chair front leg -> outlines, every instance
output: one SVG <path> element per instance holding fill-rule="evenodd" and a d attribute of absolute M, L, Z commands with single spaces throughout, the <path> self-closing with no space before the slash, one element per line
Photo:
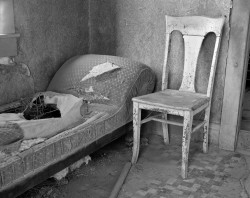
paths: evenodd
<path fill-rule="evenodd" d="M 193 116 L 193 112 L 187 111 L 185 112 L 184 113 L 184 117 L 183 130 L 182 147 L 182 161 L 181 174 L 183 179 L 185 179 L 187 176 L 188 165 L 188 161 L 189 149 L 191 136 L 192 128 Z"/>
<path fill-rule="evenodd" d="M 137 102 L 133 102 L 133 150 L 132 163 L 136 163 L 138 159 L 140 143 L 140 136 L 141 120 L 141 109 L 139 108 L 139 104 Z"/>
<path fill-rule="evenodd" d="M 205 116 L 204 121 L 206 121 L 206 123 L 204 125 L 203 130 L 204 128 L 203 135 L 203 152 L 206 153 L 208 152 L 208 145 L 209 137 L 208 139 L 209 131 L 209 126 L 210 110 L 210 106 L 208 106 L 205 111 Z"/>
<path fill-rule="evenodd" d="M 164 142 L 165 144 L 169 144 L 169 137 L 168 128 L 168 124 L 166 123 L 162 123 L 163 134 Z M 163 119 L 166 120 L 167 120 L 167 113 L 164 113 L 162 116 Z"/>

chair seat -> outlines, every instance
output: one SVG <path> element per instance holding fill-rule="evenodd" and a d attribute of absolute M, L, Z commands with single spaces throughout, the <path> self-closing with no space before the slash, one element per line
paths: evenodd
<path fill-rule="evenodd" d="M 203 105 L 207 103 L 209 103 L 209 97 L 206 97 L 208 96 L 202 94 L 183 91 L 168 89 L 166 89 L 166 90 L 150 94 L 137 97 L 133 98 L 133 101 L 136 102 L 144 104 L 158 106 L 158 107 L 174 109 L 179 110 L 195 110 Z"/>

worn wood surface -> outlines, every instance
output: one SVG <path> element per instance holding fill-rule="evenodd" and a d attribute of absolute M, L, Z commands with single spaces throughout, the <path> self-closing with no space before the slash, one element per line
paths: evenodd
<path fill-rule="evenodd" d="M 192 111 L 185 111 L 184 114 L 183 135 L 182 140 L 182 159 L 181 174 L 183 178 L 185 178 L 187 177 L 188 167 L 188 161 L 189 151 L 191 136 L 192 131 L 193 113 Z"/>
<path fill-rule="evenodd" d="M 109 197 L 110 198 L 117 198 L 117 197 L 119 194 L 121 188 L 130 170 L 132 164 L 129 162 L 127 162 L 124 166 L 118 179 Z"/>
<path fill-rule="evenodd" d="M 174 17 L 166 16 L 166 22 L 167 26 L 166 33 L 170 34 L 173 30 L 177 30 L 179 31 L 184 35 L 196 35 L 203 36 L 210 32 L 215 32 L 216 36 L 220 36 L 224 22 L 224 18 L 217 19 L 219 18 L 211 18 L 199 16 L 192 16 L 178 17 Z"/>
<path fill-rule="evenodd" d="M 168 124 L 175 124 L 179 125 L 179 123 L 167 121 L 167 114 L 179 115 L 184 117 L 183 127 L 182 150 L 182 159 L 181 174 L 183 178 L 187 178 L 188 166 L 188 160 L 190 141 L 192 132 L 197 130 L 202 127 L 204 128 L 204 136 L 203 151 L 207 153 L 208 141 L 208 130 L 211 100 L 214 77 L 216 69 L 218 54 L 220 43 L 220 36 L 225 18 L 214 19 L 202 17 L 172 17 L 166 16 L 166 44 L 162 80 L 162 91 L 146 95 L 133 98 L 133 123 L 134 139 L 132 163 L 136 163 L 139 153 L 140 139 L 141 109 L 144 109 L 163 113 L 163 119 L 155 118 L 144 120 L 143 123 L 151 120 L 158 121 L 163 123 L 163 130 L 164 142 L 169 143 L 168 130 Z M 169 34 L 174 30 L 178 30 L 183 34 L 185 50 L 184 69 L 181 87 L 179 90 L 173 90 L 167 89 L 168 74 L 167 63 L 168 49 L 170 38 Z M 197 65 L 197 61 L 203 40 L 207 33 L 213 31 L 216 35 L 216 41 L 211 66 L 208 89 L 206 94 L 195 93 L 195 78 Z M 193 116 L 201 111 L 205 109 L 205 120 L 193 128 Z"/>
<path fill-rule="evenodd" d="M 223 102 L 221 124 L 219 139 L 219 148 L 234 151 L 236 146 L 237 139 L 241 117 L 241 110 L 244 93 L 245 86 L 245 82 L 247 66 L 249 51 L 249 11 L 249 1 L 233 1 L 233 6 L 231 18 L 231 25 L 229 46 L 226 73 L 224 93 Z"/>
<path fill-rule="evenodd" d="M 133 150 L 132 163 L 136 163 L 138 158 L 139 153 L 140 141 L 140 136 L 141 120 L 141 110 L 138 103 L 134 102 L 133 105 Z"/>
<path fill-rule="evenodd" d="M 198 108 L 203 105 L 209 101 L 209 99 L 207 96 L 200 94 L 192 93 L 184 91 L 181 92 L 177 90 L 172 90 L 169 89 L 162 91 L 151 94 L 145 95 L 139 97 L 133 98 L 133 101 L 142 103 L 143 104 L 155 105 L 159 107 L 168 108 L 172 108 L 182 110 L 193 110 Z"/>
<path fill-rule="evenodd" d="M 161 90 L 164 90 L 168 88 L 168 76 L 169 70 L 167 66 L 168 60 L 169 46 L 170 38 L 170 34 L 167 33 L 166 35 L 165 44 L 164 62 L 163 64 L 162 79 L 162 85 Z"/>
<path fill-rule="evenodd" d="M 205 112 L 205 116 L 204 121 L 205 121 L 203 127 L 203 152 L 206 153 L 208 152 L 208 146 L 209 130 L 209 126 L 210 110 L 211 106 L 210 105 L 206 108 Z"/>
<path fill-rule="evenodd" d="M 195 79 L 197 66 L 197 62 L 199 54 L 204 37 L 202 36 L 189 36 L 183 35 L 185 46 L 185 51 L 184 68 L 182 82 L 180 89 L 181 91 L 185 91 L 196 92 L 195 89 Z"/>
<path fill-rule="evenodd" d="M 162 127 L 163 133 L 164 142 L 167 144 L 169 144 L 169 140 L 170 142 L 169 138 L 168 125 L 169 124 L 171 123 L 169 123 L 165 122 L 167 123 L 162 123 Z M 162 115 L 162 119 L 160 120 L 169 121 L 167 120 L 168 116 L 167 113 L 163 113 Z"/>

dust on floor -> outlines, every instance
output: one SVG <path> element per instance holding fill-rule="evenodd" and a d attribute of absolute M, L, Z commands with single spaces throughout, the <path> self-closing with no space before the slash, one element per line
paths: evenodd
<path fill-rule="evenodd" d="M 58 182 L 53 179 L 49 179 L 46 181 L 31 189 L 17 198 L 104 198 L 108 197 L 116 181 L 117 180 L 124 165 L 130 158 L 131 152 L 131 147 L 126 147 L 124 137 L 119 139 L 99 150 L 91 155 L 91 161 L 89 161 L 88 165 L 84 164 L 78 169 L 69 174 L 62 180 Z"/>
<path fill-rule="evenodd" d="M 247 198 L 250 190 L 249 171 L 249 167 L 250 157 L 237 153 L 220 150 L 215 146 L 209 146 L 209 154 L 203 154 L 201 148 L 201 143 L 192 143 L 190 147 L 189 164 L 188 178 L 184 180 L 180 177 L 181 154 L 181 146 L 180 141 L 172 141 L 169 146 L 164 144 L 161 136 L 153 135 L 149 137 L 149 144 L 141 146 L 140 156 L 137 164 L 132 167 L 128 176 L 119 194 L 119 198 L 139 198 L 144 197 L 151 198 L 175 198 L 179 197 L 194 198 L 212 197 L 239 198 L 237 197 Z M 61 197 L 70 198 L 104 198 L 109 197 L 111 191 L 125 163 L 131 159 L 131 147 L 127 147 L 125 143 L 124 136 L 91 155 L 92 161 L 87 165 L 83 165 L 77 170 L 67 176 L 60 185 L 54 181 L 49 180 L 32 189 L 21 196 L 23 198 L 35 197 L 38 198 L 44 197 L 53 198 Z"/>

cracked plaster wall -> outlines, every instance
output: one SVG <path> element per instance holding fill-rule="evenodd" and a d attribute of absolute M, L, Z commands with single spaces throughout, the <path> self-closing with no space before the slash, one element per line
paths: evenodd
<path fill-rule="evenodd" d="M 231 4 L 231 0 L 165 0 L 93 0 L 91 7 L 92 16 L 90 20 L 92 24 L 92 37 L 89 43 L 98 43 L 98 45 L 92 45 L 92 53 L 113 54 L 126 57 L 143 62 L 151 67 L 157 75 L 157 90 L 159 90 L 161 85 L 161 77 L 164 54 L 165 33 L 165 15 L 179 16 L 192 15 L 201 15 L 213 17 L 226 16 L 226 23 L 224 27 L 223 36 L 216 74 L 212 104 L 211 117 L 212 122 L 219 126 L 221 117 L 225 72 L 228 48 L 229 32 L 229 20 Z M 171 59 L 169 62 L 170 71 L 169 86 L 171 88 L 176 89 L 180 86 L 183 69 L 183 41 L 180 34 L 175 32 L 173 35 L 171 54 Z M 212 56 L 211 50 L 214 44 L 214 35 L 210 34 L 204 41 L 204 47 L 201 52 L 198 63 L 198 74 L 203 74 L 197 79 L 198 85 L 196 88 L 199 92 L 203 92 L 207 85 L 205 82 L 207 80 L 209 71 L 208 64 Z"/>
<path fill-rule="evenodd" d="M 38 91 L 44 91 L 47 87 L 50 80 L 58 69 L 66 60 L 75 55 L 88 53 L 89 38 L 88 19 L 88 0 L 73 0 L 75 1 L 65 0 L 14 0 L 15 30 L 22 35 L 18 39 L 18 56 L 14 57 L 17 64 L 16 66 L 0 66 L 0 96 L 1 94 L 0 105 L 5 104 Z M 27 75 L 27 71 L 23 68 L 21 63 L 27 65 L 30 71 L 30 76 Z"/>

